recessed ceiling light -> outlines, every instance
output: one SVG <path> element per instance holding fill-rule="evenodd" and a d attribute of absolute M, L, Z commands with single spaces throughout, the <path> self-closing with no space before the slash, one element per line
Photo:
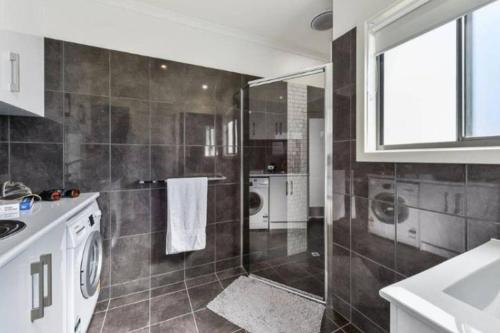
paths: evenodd
<path fill-rule="evenodd" d="M 203 90 L 207 90 L 208 89 L 208 85 L 207 84 L 203 84 L 202 87 Z"/>
<path fill-rule="evenodd" d="M 333 23 L 333 14 L 331 10 L 327 11 L 326 11 L 319 14 L 313 18 L 310 25 L 313 30 L 322 31 L 324 31 L 332 29 Z"/>
<path fill-rule="evenodd" d="M 167 69 L 167 65 L 165 64 L 161 64 L 160 68 L 161 66 L 161 69 L 166 70 Z"/>

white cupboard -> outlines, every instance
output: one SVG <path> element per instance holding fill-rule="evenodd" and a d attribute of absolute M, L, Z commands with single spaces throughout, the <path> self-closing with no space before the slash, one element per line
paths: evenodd
<path fill-rule="evenodd" d="M 48 333 L 46 332 L 57 333 L 64 332 L 65 304 L 64 293 L 65 249 L 66 245 L 65 236 L 65 223 L 60 223 L 34 243 L 25 251 L 1 268 L 0 273 L 0 310 L 1 332 Z"/>
<path fill-rule="evenodd" d="M 44 116 L 44 41 L 43 37 L 4 30 L 0 30 L 0 115 L 37 116 Z"/>
<path fill-rule="evenodd" d="M 271 223 L 280 223 L 307 222 L 308 218 L 308 179 L 307 175 L 282 175 L 278 176 L 270 176 L 270 183 L 269 214 Z"/>

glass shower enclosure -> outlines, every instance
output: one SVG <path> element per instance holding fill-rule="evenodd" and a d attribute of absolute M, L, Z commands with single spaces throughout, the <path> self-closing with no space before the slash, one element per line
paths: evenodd
<path fill-rule="evenodd" d="M 243 150 L 241 175 L 243 263 L 250 276 L 318 301 L 326 301 L 327 279 L 328 237 L 331 226 L 331 143 L 332 121 L 331 117 L 332 99 L 331 83 L 332 71 L 330 64 L 287 75 L 251 81 L 242 93 L 241 144 Z"/>

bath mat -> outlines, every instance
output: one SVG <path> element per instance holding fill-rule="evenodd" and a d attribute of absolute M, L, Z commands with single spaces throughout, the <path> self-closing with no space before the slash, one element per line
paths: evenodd
<path fill-rule="evenodd" d="M 233 323 L 252 333 L 319 333 L 325 306 L 318 303 L 250 278 L 242 276 L 236 280 L 207 305 L 209 309 Z"/>

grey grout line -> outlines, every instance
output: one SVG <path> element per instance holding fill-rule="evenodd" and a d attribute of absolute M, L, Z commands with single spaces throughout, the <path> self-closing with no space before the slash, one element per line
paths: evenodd
<path fill-rule="evenodd" d="M 188 289 L 185 281 L 184 279 L 184 284 L 186 289 L 186 293 L 188 297 L 189 305 L 190 303 L 191 314 L 193 318 L 195 324 L 196 332 L 199 333 L 199 329 L 197 323 L 192 304 Z"/>

